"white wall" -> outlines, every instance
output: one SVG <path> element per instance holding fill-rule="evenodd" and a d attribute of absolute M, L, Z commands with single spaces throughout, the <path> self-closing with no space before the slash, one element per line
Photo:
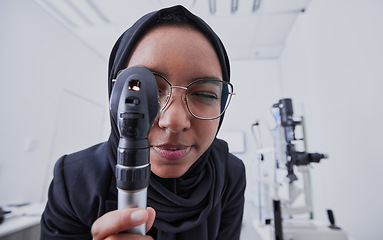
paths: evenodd
<path fill-rule="evenodd" d="M 248 186 L 247 185 L 246 197 L 248 201 L 256 201 L 258 194 L 256 182 L 257 182 L 257 156 L 256 149 L 260 147 L 256 142 L 251 133 L 251 127 L 256 121 L 260 120 L 264 123 L 269 123 L 271 127 L 274 122 L 269 110 L 273 103 L 277 102 L 281 94 L 278 60 L 266 60 L 264 61 L 231 61 L 231 73 L 232 71 L 231 81 L 234 86 L 234 91 L 236 94 L 233 98 L 227 111 L 220 132 L 229 131 L 234 131 L 243 132 L 245 139 L 245 153 L 236 155 L 242 159 L 246 165 Z M 268 137 L 267 133 L 262 137 Z"/>
<path fill-rule="evenodd" d="M 327 152 L 330 158 L 313 167 L 314 200 L 317 217 L 326 220 L 325 211 L 328 207 L 334 210 L 337 223 L 356 239 L 382 239 L 383 231 L 381 222 L 383 195 L 381 189 L 383 162 L 381 151 L 383 128 L 383 113 L 380 106 L 383 101 L 383 66 L 382 62 L 383 50 L 383 14 L 383 2 L 371 0 L 363 1 L 351 1 L 341 0 L 335 1 L 325 0 L 317 1 L 313 0 L 305 13 L 300 16 L 287 41 L 287 46 L 280 60 L 283 94 L 305 104 L 309 145 L 311 151 Z"/>
<path fill-rule="evenodd" d="M 0 204 L 15 203 L 44 200 L 46 193 L 45 189 L 47 180 L 52 172 L 53 165 L 59 156 L 94 144 L 105 138 L 103 130 L 108 119 L 107 112 L 107 62 L 102 60 L 87 47 L 39 7 L 31 1 L 25 0 L 2 0 L 0 4 L 0 109 L 1 116 L 0 125 Z"/>

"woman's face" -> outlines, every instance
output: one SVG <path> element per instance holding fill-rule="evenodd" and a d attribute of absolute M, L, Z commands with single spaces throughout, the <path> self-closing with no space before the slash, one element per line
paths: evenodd
<path fill-rule="evenodd" d="M 218 58 L 211 44 L 203 34 L 191 27 L 186 26 L 166 25 L 156 27 L 151 30 L 140 40 L 133 53 L 128 63 L 128 67 L 140 65 L 148 68 L 164 77 L 173 85 L 186 87 L 191 82 L 197 79 L 215 77 L 213 78 L 222 79 L 222 73 Z M 189 113 L 186 104 L 182 97 L 184 93 L 183 89 L 175 88 L 168 106 L 162 111 L 158 115 L 149 133 L 151 170 L 157 175 L 164 178 L 172 178 L 179 177 L 184 174 L 199 157 L 208 149 L 215 137 L 219 123 L 219 119 L 211 120 L 201 120 L 194 117 Z"/>

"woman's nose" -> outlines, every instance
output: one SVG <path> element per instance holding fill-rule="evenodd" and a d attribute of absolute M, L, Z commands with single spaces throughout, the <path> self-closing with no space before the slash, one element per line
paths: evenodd
<path fill-rule="evenodd" d="M 175 133 L 189 129 L 191 126 L 191 117 L 192 117 L 187 108 L 182 91 L 178 91 L 178 94 L 173 94 L 176 92 L 173 92 L 166 107 L 159 113 L 159 118 L 158 123 L 160 128 L 167 129 Z"/>

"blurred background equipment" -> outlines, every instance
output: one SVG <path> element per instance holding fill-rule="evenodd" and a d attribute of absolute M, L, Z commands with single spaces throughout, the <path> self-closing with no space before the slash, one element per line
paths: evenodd
<path fill-rule="evenodd" d="M 348 239 L 347 233 L 335 225 L 335 219 L 332 210 L 327 211 L 329 218 L 330 224 L 328 225 L 315 221 L 313 209 L 312 190 L 309 166 L 313 163 L 318 163 L 323 159 L 328 157 L 327 154 L 319 153 L 311 153 L 307 151 L 307 146 L 303 115 L 298 118 L 294 115 L 292 99 L 288 98 L 283 98 L 273 105 L 271 110 L 276 122 L 275 126 L 272 130 L 274 144 L 274 148 L 263 149 L 263 143 L 259 141 L 263 137 L 259 136 L 255 136 L 258 140 L 259 166 L 258 164 L 259 180 L 259 215 L 259 219 L 254 221 L 254 226 L 258 234 L 265 240 L 272 239 L 281 240 L 285 239 L 294 240 L 309 239 L 344 240 Z M 257 121 L 252 127 L 259 127 L 261 122 Z M 272 161 L 267 168 L 263 163 L 267 161 Z"/>

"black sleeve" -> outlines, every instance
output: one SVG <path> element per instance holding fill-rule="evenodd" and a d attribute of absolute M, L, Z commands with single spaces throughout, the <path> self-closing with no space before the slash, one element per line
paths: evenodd
<path fill-rule="evenodd" d="M 51 240 L 70 239 L 74 240 L 77 239 L 81 240 L 92 239 L 90 231 L 91 226 L 88 226 L 81 221 L 73 207 L 68 193 L 67 180 L 65 177 L 64 169 L 65 156 L 60 158 L 56 164 L 54 170 L 54 177 L 49 188 L 48 201 L 41 220 L 41 240 Z M 78 192 L 77 194 L 82 194 Z"/>
<path fill-rule="evenodd" d="M 223 201 L 223 209 L 221 217 L 221 221 L 220 225 L 219 232 L 217 239 L 221 240 L 225 239 L 230 240 L 239 240 L 240 238 L 244 206 L 244 195 L 246 184 L 246 179 L 245 166 L 241 160 L 232 155 L 227 169 L 228 171 L 228 181 Z"/>

